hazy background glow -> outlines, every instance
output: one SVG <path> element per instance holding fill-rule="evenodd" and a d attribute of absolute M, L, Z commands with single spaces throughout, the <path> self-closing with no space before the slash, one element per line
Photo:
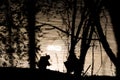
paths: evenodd
<path fill-rule="evenodd" d="M 62 49 L 62 47 L 58 45 L 48 45 L 47 48 L 47 50 L 54 51 L 61 51 Z"/>
<path fill-rule="evenodd" d="M 50 26 L 46 26 L 42 27 L 44 29 L 43 32 L 47 32 L 48 33 L 43 36 L 45 36 L 44 39 L 41 39 L 41 43 L 40 44 L 42 45 L 41 48 L 43 51 L 44 52 L 39 54 L 49 54 L 50 56 L 50 60 L 49 60 L 51 64 L 51 66 L 48 66 L 47 69 L 55 70 L 58 71 L 62 72 L 66 72 L 66 69 L 64 63 L 67 59 L 69 55 L 69 51 L 68 46 L 69 48 L 70 39 L 65 37 L 60 38 L 60 31 L 56 29 L 50 30 L 45 30 L 45 28 L 50 28 Z M 114 66 L 107 55 L 102 46 L 101 46 L 102 48 L 100 49 L 100 45 L 98 44 L 101 44 L 97 41 L 95 42 L 94 55 L 94 69 L 93 74 L 98 75 L 109 75 L 114 76 L 115 74 L 115 68 Z M 51 16 L 51 17 L 48 21 L 45 15 L 44 15 L 40 13 L 37 16 L 38 22 L 41 23 L 46 23 L 56 26 L 63 29 L 64 31 L 65 25 L 63 25 L 62 21 L 60 16 L 55 14 L 56 18 L 55 18 Z M 109 25 L 107 25 L 107 30 L 106 32 L 104 31 L 106 35 L 106 37 L 110 45 L 110 46 L 114 53 L 116 53 L 116 45 L 113 31 L 110 23 L 110 19 L 108 19 Z M 86 56 L 84 70 L 85 72 L 90 65 L 91 67 L 88 69 L 87 74 L 90 75 L 91 75 L 92 68 L 92 47 L 90 47 Z M 79 57 L 80 55 L 80 42 L 79 42 L 76 47 L 75 52 L 76 56 Z M 101 21 L 101 22 L 103 26 L 103 31 L 105 27 L 104 25 L 105 25 L 104 17 Z M 107 16 L 108 18 L 110 17 L 108 16 Z M 69 42 L 68 43 L 68 44 L 65 43 Z M 42 17 L 44 16 L 44 18 Z"/>

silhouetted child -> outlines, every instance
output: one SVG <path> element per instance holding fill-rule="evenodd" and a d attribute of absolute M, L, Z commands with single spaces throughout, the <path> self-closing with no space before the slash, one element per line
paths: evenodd
<path fill-rule="evenodd" d="M 39 69 L 43 71 L 47 69 L 45 68 L 50 65 L 49 61 L 47 61 L 51 58 L 50 57 L 49 55 L 45 55 L 47 56 L 42 56 L 39 61 L 38 64 Z"/>
<path fill-rule="evenodd" d="M 73 55 L 71 57 L 70 55 L 68 59 L 65 63 L 64 61 L 64 64 L 67 70 L 67 73 L 70 74 L 71 72 L 75 72 L 77 69 L 77 67 L 79 63 L 78 64 L 79 60 L 75 57 L 77 56 Z"/>

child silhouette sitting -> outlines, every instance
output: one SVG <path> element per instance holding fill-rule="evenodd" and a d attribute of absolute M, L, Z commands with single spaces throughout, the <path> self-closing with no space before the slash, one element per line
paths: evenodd
<path fill-rule="evenodd" d="M 50 66 L 50 64 L 48 60 L 50 59 L 50 56 L 48 55 L 44 56 L 42 56 L 39 61 L 38 64 L 39 69 L 43 71 L 47 69 L 45 68 L 48 66 Z"/>

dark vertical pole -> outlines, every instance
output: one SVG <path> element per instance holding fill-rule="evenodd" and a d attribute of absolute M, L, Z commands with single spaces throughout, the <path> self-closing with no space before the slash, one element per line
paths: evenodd
<path fill-rule="evenodd" d="M 35 66 L 35 12 L 36 14 L 35 9 L 36 0 L 27 0 L 27 5 L 26 3 L 27 7 L 27 13 L 28 25 L 28 29 L 27 27 L 28 31 L 29 43 L 29 52 L 28 50 L 30 63 L 30 68 L 33 68 L 34 70 Z"/>

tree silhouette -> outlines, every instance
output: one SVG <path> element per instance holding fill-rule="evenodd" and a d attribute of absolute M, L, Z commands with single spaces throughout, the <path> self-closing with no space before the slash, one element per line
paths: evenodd
<path fill-rule="evenodd" d="M 90 27 L 90 26 L 93 27 L 93 31 L 95 28 L 97 31 L 100 41 L 102 43 L 103 47 L 105 50 L 110 59 L 116 67 L 116 68 L 119 66 L 119 60 L 116 57 L 112 51 L 111 48 L 110 48 L 109 43 L 107 42 L 107 40 L 103 32 L 102 27 L 100 22 L 100 14 L 102 9 L 101 8 L 103 7 L 104 1 L 100 0 L 99 1 L 92 0 L 92 1 L 87 1 L 87 0 L 84 0 L 84 2 L 85 4 L 84 5 L 88 8 L 89 14 L 88 16 L 89 16 L 89 19 L 90 20 L 87 25 Z M 112 0 L 111 2 L 107 2 L 106 5 L 104 6 L 109 5 L 109 9 L 108 6 L 107 6 L 108 10 L 110 12 L 110 17 L 112 18 L 113 21 L 112 22 L 114 22 L 114 21 L 117 22 L 116 20 L 117 19 L 116 16 L 114 16 L 115 14 L 113 15 L 113 10 L 112 9 L 114 9 L 114 6 L 111 5 Z M 85 57 L 87 49 L 86 50 L 85 49 L 83 50 L 83 53 L 81 48 L 81 55 L 80 55 L 81 57 L 80 57 L 80 62 L 84 62 Z M 86 46 L 84 46 L 85 45 L 83 41 L 82 44 L 84 44 L 83 46 L 81 47 L 82 48 L 84 46 L 84 48 L 90 45 L 86 45 Z M 81 64 L 81 66 L 78 67 L 82 68 L 82 65 L 84 65 L 84 63 Z M 113 25 L 116 25 L 116 23 L 112 23 Z M 119 75 L 119 69 L 117 69 L 118 70 L 118 74 L 117 75 Z M 118 36 L 116 36 L 117 40 L 118 40 Z M 115 32 L 116 34 L 118 31 Z M 112 28 L 116 30 L 115 28 Z M 85 32 L 87 32 L 86 30 Z M 87 37 L 87 35 L 85 37 Z M 89 38 L 90 40 L 91 38 Z M 115 26 L 112 26 L 115 27 Z M 119 30 L 119 29 L 116 29 Z M 118 43 L 119 43 L 119 40 Z M 120 45 L 118 44 L 118 45 Z M 84 54 L 82 55 L 82 54 Z M 116 7 L 116 6 L 115 6 Z M 112 12 L 111 11 L 112 11 Z M 115 11 L 114 12 L 115 12 Z M 111 13 L 112 13 L 112 14 Z M 90 22 L 90 23 L 89 23 Z M 87 33 L 86 33 L 87 34 Z M 118 34 L 117 34 L 118 35 Z M 84 37 L 83 37 L 84 38 Z M 84 40 L 84 39 L 83 39 Z M 86 40 L 86 39 L 85 39 Z M 89 42 L 89 41 L 88 41 Z M 84 50 L 85 50 L 85 51 Z M 82 70 L 82 69 L 81 69 Z M 79 75 L 79 74 L 78 75 Z"/>
<path fill-rule="evenodd" d="M 35 40 L 35 26 L 36 18 L 35 20 L 36 10 L 36 5 L 35 7 L 36 3 L 36 0 L 32 1 L 34 0 L 28 0 L 26 1 L 27 5 L 26 3 L 27 16 L 26 14 L 28 21 L 28 28 L 27 26 L 29 40 L 29 52 L 28 50 L 30 63 L 30 68 L 33 68 L 34 70 L 35 66 L 35 53 L 36 55 L 35 49 L 36 45 Z"/>
<path fill-rule="evenodd" d="M 119 12 L 120 11 L 116 10 L 119 6 L 119 5 L 118 1 L 108 0 L 102 2 L 104 2 L 104 5 L 106 9 L 109 13 L 111 19 L 111 23 L 112 23 L 115 36 L 117 47 L 117 60 L 118 64 L 117 62 L 118 65 L 116 67 L 116 72 L 117 76 L 120 76 L 120 68 L 119 70 L 120 64 L 119 66 L 120 58 L 120 42 L 119 33 L 120 29 L 119 26 L 120 26 L 119 22 L 120 14 L 119 16 Z"/>
<path fill-rule="evenodd" d="M 87 16 L 87 17 L 81 17 L 81 24 L 78 29 L 78 35 L 74 35 L 75 26 L 74 22 L 75 23 L 76 7 L 76 3 L 74 3 L 73 12 L 73 16 L 72 20 L 73 18 L 72 25 L 73 23 L 71 30 L 72 28 L 71 32 L 72 30 L 71 37 L 72 35 L 71 39 L 71 43 L 72 47 L 70 51 L 70 56 L 69 54 L 68 60 L 72 59 L 71 60 L 70 63 L 73 59 L 74 62 L 74 58 L 72 57 L 75 57 L 74 51 L 76 40 L 79 38 L 75 36 L 78 36 L 81 28 L 83 27 L 81 27 L 82 25 L 84 28 L 82 38 L 81 47 L 80 58 L 78 63 L 77 63 L 75 72 L 76 76 L 80 76 L 81 73 L 83 69 L 85 58 L 91 42 L 93 34 L 93 32 L 97 32 L 99 41 L 102 43 L 103 47 L 105 50 L 110 59 L 116 67 L 120 65 L 118 65 L 119 63 L 119 62 L 111 49 L 109 44 L 103 32 L 102 27 L 100 21 L 100 16 L 104 3 L 105 2 L 101 0 L 97 1 L 94 0 L 90 1 L 84 0 L 84 8 L 83 15 L 81 16 Z M 114 19 L 116 20 L 116 19 L 113 15 L 112 13 L 114 12 L 110 9 L 114 8 L 115 9 L 114 7 L 111 8 L 110 6 L 109 10 L 111 10 L 111 13 Z M 86 20 L 83 18 L 87 18 L 85 19 L 89 18 L 88 19 L 88 20 L 84 26 L 83 25 L 83 22 Z M 118 34 L 116 35 L 118 39 Z M 76 0 L 73 2 L 77 2 Z M 117 33 L 119 31 L 116 31 L 116 32 Z M 110 4 L 112 2 L 111 0 Z M 114 25 L 116 25 L 115 22 Z M 118 30 L 120 29 L 116 29 Z"/>

